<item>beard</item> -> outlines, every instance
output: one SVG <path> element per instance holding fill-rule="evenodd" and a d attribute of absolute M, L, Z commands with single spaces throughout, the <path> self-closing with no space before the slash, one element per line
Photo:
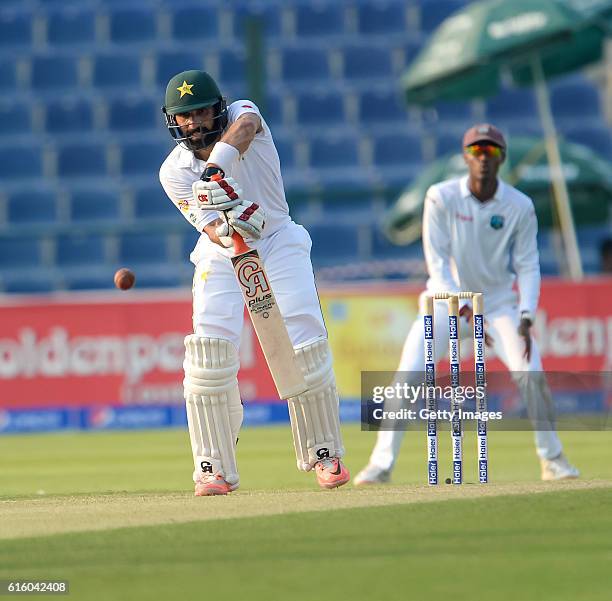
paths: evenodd
<path fill-rule="evenodd" d="M 187 133 L 185 137 L 185 140 L 187 144 L 192 151 L 196 151 L 205 149 L 213 145 L 218 139 L 221 134 L 221 130 L 217 129 L 209 129 L 202 125 L 197 128 Z"/>

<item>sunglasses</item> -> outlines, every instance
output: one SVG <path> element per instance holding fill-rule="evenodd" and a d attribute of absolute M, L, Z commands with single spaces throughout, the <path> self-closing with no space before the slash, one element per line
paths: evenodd
<path fill-rule="evenodd" d="M 482 154 L 488 157 L 495 158 L 501 158 L 503 151 L 500 147 L 494 145 L 484 144 L 474 144 L 464 148 L 465 153 L 474 156 L 478 156 Z"/>

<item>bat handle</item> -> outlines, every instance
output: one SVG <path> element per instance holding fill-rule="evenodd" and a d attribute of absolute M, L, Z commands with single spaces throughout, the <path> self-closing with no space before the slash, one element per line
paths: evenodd
<path fill-rule="evenodd" d="M 235 230 L 232 235 L 233 244 L 234 252 L 236 256 L 250 251 L 251 250 L 245 242 L 243 238 Z M 208 175 L 209 169 L 219 169 L 215 167 L 211 167 L 206 170 L 202 176 L 203 180 L 209 179 L 212 181 L 218 181 L 223 179 L 223 173 L 220 169 L 212 175 Z"/>
<path fill-rule="evenodd" d="M 249 246 L 245 243 L 244 239 L 235 230 L 232 235 L 233 244 L 234 252 L 236 256 L 247 252 L 250 250 Z"/>

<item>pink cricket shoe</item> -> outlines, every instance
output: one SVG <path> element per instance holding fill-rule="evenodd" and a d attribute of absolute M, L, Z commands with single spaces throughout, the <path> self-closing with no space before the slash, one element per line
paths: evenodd
<path fill-rule="evenodd" d="M 231 486 L 219 473 L 215 475 L 211 475 L 201 476 L 195 485 L 195 496 L 203 496 L 226 495 L 233 490 Z"/>
<path fill-rule="evenodd" d="M 314 467 L 319 485 L 323 488 L 330 489 L 339 487 L 347 483 L 350 479 L 350 474 L 347 468 L 342 463 L 339 457 L 334 457 L 330 458 L 326 458 L 316 463 Z"/>

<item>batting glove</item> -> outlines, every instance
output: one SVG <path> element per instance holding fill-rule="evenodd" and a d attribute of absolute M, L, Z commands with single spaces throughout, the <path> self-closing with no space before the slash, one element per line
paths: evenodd
<path fill-rule="evenodd" d="M 206 181 L 198 180 L 192 184 L 193 197 L 197 206 L 202 209 L 208 210 L 225 211 L 238 206 L 241 202 L 240 198 L 242 191 L 238 183 L 231 177 L 226 178 Z"/>
<path fill-rule="evenodd" d="M 216 228 L 216 232 L 224 246 L 228 247 L 232 246 L 232 235 L 235 230 L 247 243 L 260 239 L 265 223 L 265 213 L 263 209 L 255 203 L 248 201 L 241 201 L 240 204 L 229 210 L 222 212 L 225 222 Z"/>

